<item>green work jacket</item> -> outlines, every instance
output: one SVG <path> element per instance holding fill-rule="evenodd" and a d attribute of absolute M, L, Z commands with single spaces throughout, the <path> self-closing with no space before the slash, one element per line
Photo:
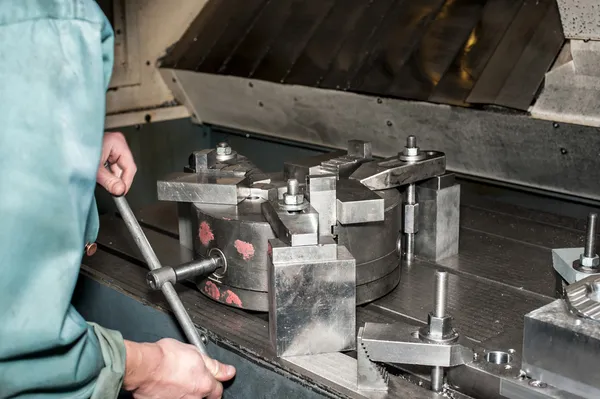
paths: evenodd
<path fill-rule="evenodd" d="M 112 69 L 114 40 L 112 28 L 94 0 L 0 0 L 0 398 L 117 398 L 123 378 L 126 351 L 120 333 L 86 322 L 70 304 L 86 243 L 95 241 L 98 229 L 98 215 L 94 197 L 97 170 L 100 158 L 105 116 L 105 95 Z"/>

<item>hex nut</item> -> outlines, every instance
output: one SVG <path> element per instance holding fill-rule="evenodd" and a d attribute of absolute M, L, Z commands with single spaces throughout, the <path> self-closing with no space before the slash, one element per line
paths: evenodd
<path fill-rule="evenodd" d="M 405 147 L 404 151 L 404 155 L 409 156 L 417 156 L 419 153 L 419 147 L 415 147 L 409 148 L 411 147 Z"/>
<path fill-rule="evenodd" d="M 217 155 L 229 155 L 232 153 L 232 149 L 229 145 L 225 145 L 223 146 L 219 145 L 216 147 L 216 151 Z"/>
<path fill-rule="evenodd" d="M 421 339 L 425 341 L 442 342 L 448 343 L 456 341 L 458 338 L 458 333 L 452 328 L 451 317 L 449 316 L 441 317 L 435 317 L 432 313 L 428 313 L 428 325 L 422 328 L 419 333 Z"/>
<path fill-rule="evenodd" d="M 582 254 L 580 257 L 580 264 L 585 267 L 595 268 L 599 266 L 600 266 L 600 257 L 597 255 L 593 257 L 586 257 Z"/>
<path fill-rule="evenodd" d="M 286 191 L 283 196 L 284 202 L 285 204 L 290 205 L 299 205 L 303 203 L 304 201 L 304 195 L 302 194 L 288 194 Z"/>
<path fill-rule="evenodd" d="M 404 204 L 404 232 L 409 234 L 418 232 L 419 203 L 415 204 Z"/>
<path fill-rule="evenodd" d="M 452 332 L 451 317 L 448 316 L 444 317 L 436 317 L 429 313 L 428 318 L 429 327 L 430 334 L 440 337 L 440 338 L 449 334 Z"/>

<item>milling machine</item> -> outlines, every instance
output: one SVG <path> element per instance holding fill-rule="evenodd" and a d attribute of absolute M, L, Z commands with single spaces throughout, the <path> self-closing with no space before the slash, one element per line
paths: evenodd
<path fill-rule="evenodd" d="M 596 214 L 591 210 L 587 222 L 564 215 L 565 208 L 589 209 L 572 202 L 597 206 L 600 196 L 598 91 L 600 87 L 598 1 L 544 0 L 498 0 L 246 1 L 233 8 L 226 0 L 209 0 L 177 43 L 162 58 L 159 71 L 178 104 L 186 106 L 194 122 L 213 128 L 212 146 L 184 149 L 190 158 L 169 159 L 171 174 L 155 179 L 159 203 L 135 209 L 140 231 L 164 265 L 150 261 L 125 227 L 126 216 L 103 216 L 96 255 L 84 259 L 79 309 L 85 316 L 140 340 L 172 335 L 183 339 L 157 290 L 174 286 L 182 299 L 174 314 L 189 314 L 184 332 L 199 330 L 210 354 L 238 366 L 238 380 L 224 391 L 232 397 L 470 398 L 600 398 L 600 373 L 594 365 L 600 349 L 600 264 L 596 247 Z M 312 156 L 299 157 L 264 151 L 268 138 L 281 140 L 277 152 L 288 144 L 317 146 Z M 515 188 L 528 192 L 528 204 L 510 205 Z"/>

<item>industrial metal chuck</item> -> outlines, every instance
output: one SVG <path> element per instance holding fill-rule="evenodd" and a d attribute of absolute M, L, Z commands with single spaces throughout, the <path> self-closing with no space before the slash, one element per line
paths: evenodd
<path fill-rule="evenodd" d="M 457 254 L 460 187 L 446 170 L 445 153 L 418 149 L 415 136 L 408 136 L 406 147 L 398 155 L 384 159 L 374 159 L 370 142 L 350 139 L 346 150 L 285 162 L 282 173 L 266 174 L 226 143 L 219 143 L 216 148 L 193 152 L 183 173 L 175 173 L 157 182 L 159 200 L 177 202 L 180 244 L 194 251 L 196 258 L 210 258 L 203 263 L 162 270 L 149 275 L 151 285 L 158 287 L 162 281 L 170 282 L 193 277 L 200 291 L 217 302 L 247 310 L 269 312 L 269 332 L 277 356 L 307 355 L 356 349 L 356 305 L 372 301 L 390 292 L 399 283 L 401 264 L 398 257 L 403 253 L 409 261 L 416 255 L 435 260 Z M 194 274 L 212 268 L 217 269 L 211 273 Z"/>

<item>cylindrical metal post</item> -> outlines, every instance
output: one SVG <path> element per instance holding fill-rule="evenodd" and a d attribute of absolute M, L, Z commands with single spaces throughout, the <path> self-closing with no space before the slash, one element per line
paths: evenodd
<path fill-rule="evenodd" d="M 211 257 L 206 259 L 198 261 L 191 261 L 176 267 L 174 269 L 176 276 L 176 280 L 179 281 L 199 276 L 205 276 L 210 274 L 220 267 L 221 261 L 219 258 L 213 258 Z"/>
<path fill-rule="evenodd" d="M 415 184 L 410 184 L 407 186 L 406 193 L 406 203 L 409 204 L 415 204 L 416 202 L 416 188 Z"/>
<path fill-rule="evenodd" d="M 409 261 L 413 260 L 415 255 L 415 234 L 417 230 L 418 217 L 417 212 L 417 208 L 412 205 L 417 205 L 416 192 L 416 187 L 414 183 L 407 185 L 405 193 L 404 221 L 405 225 L 404 231 L 404 258 Z M 400 158 L 402 160 L 409 163 L 417 160 L 419 153 L 419 149 L 417 146 L 417 138 L 413 135 L 408 135 L 406 142 L 406 146 Z M 407 220 L 407 213 L 410 213 L 410 219 Z"/>
<path fill-rule="evenodd" d="M 174 284 L 190 278 L 201 276 L 206 276 L 212 273 L 219 268 L 223 266 L 223 260 L 219 257 L 209 257 L 208 259 L 191 261 L 175 267 L 161 267 L 161 268 L 149 271 L 147 275 L 147 282 L 150 287 L 155 290 L 160 290 L 165 283 Z"/>
<path fill-rule="evenodd" d="M 441 271 L 436 271 L 435 275 L 434 296 L 434 303 L 433 316 L 440 318 L 445 317 L 446 313 L 447 296 L 448 286 L 448 277 L 447 272 Z M 444 370 L 442 367 L 436 366 L 431 370 L 431 389 L 435 392 L 440 392 L 443 390 Z"/>
<path fill-rule="evenodd" d="M 148 266 L 152 271 L 162 267 L 143 231 L 124 196 L 121 197 L 113 197 L 118 210 L 135 242 L 143 256 Z M 171 283 L 165 283 L 161 289 L 165 297 L 185 334 L 189 342 L 195 346 L 202 354 L 208 355 L 199 333 L 182 303 L 175 289 Z"/>
<path fill-rule="evenodd" d="M 584 250 L 584 257 L 596 257 L 596 235 L 597 213 L 590 213 L 588 217 L 588 222 L 586 234 L 586 238 Z"/>
<path fill-rule="evenodd" d="M 447 297 L 448 285 L 447 272 L 441 271 L 436 271 L 435 276 L 434 301 L 434 305 L 433 316 L 440 318 L 445 317 L 446 309 Z"/>
<path fill-rule="evenodd" d="M 287 184 L 287 193 L 290 195 L 297 195 L 299 191 L 299 183 L 297 179 L 291 178 L 293 179 L 288 179 Z"/>
<path fill-rule="evenodd" d="M 415 253 L 415 237 L 414 233 L 407 233 L 405 234 L 405 238 L 404 255 L 405 259 L 410 261 L 414 259 Z"/>
<path fill-rule="evenodd" d="M 410 260 L 414 259 L 415 251 L 415 233 L 405 233 L 405 238 L 404 253 L 405 259 Z M 409 184 L 406 189 L 405 196 L 405 204 L 412 205 L 416 204 L 416 188 L 415 184 Z M 406 214 L 403 216 L 406 217 Z"/>
<path fill-rule="evenodd" d="M 432 370 L 431 375 L 431 390 L 435 392 L 440 392 L 443 390 L 444 378 L 444 372 L 443 368 L 439 366 L 435 366 Z"/>

